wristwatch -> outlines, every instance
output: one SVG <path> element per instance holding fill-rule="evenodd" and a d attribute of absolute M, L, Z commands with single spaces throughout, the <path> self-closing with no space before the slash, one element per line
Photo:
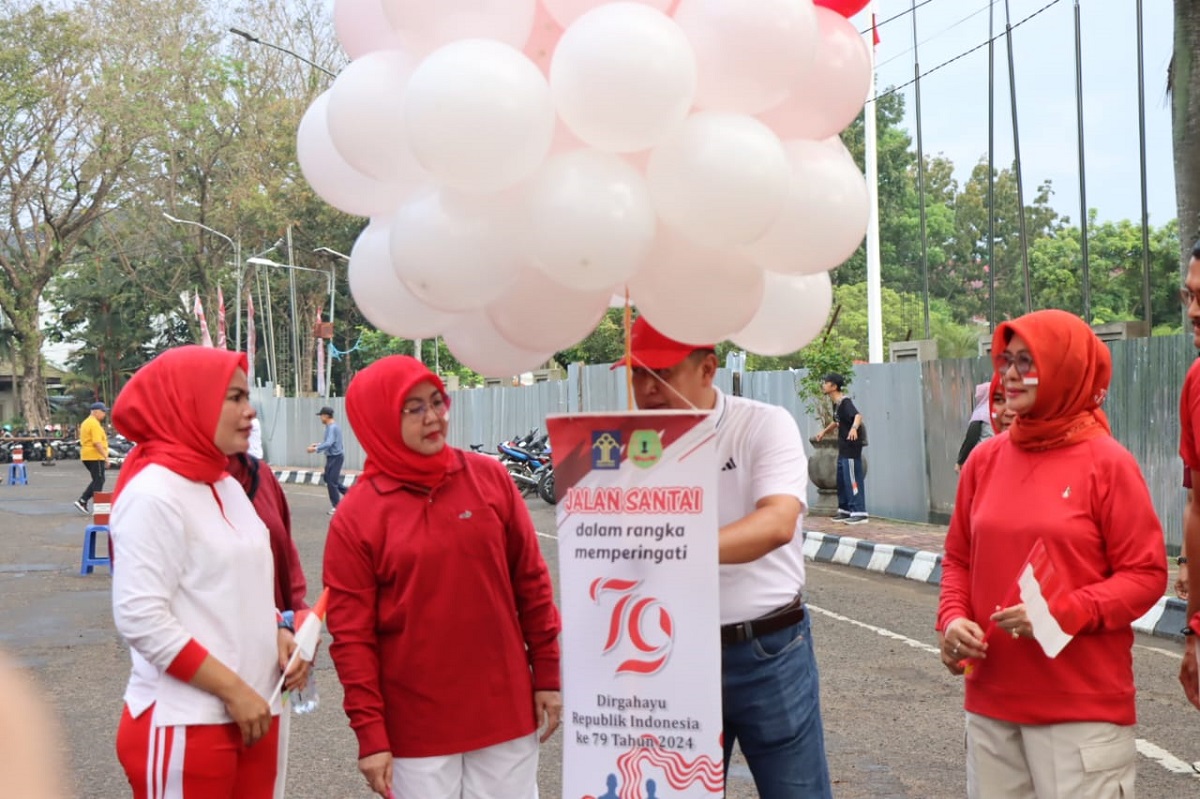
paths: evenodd
<path fill-rule="evenodd" d="M 1182 566 L 1188 564 L 1188 558 L 1185 556 L 1180 556 L 1175 559 L 1177 565 Z"/>

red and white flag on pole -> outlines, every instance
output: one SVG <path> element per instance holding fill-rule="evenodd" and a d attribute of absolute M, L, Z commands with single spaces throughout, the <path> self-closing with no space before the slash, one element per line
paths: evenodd
<path fill-rule="evenodd" d="M 194 315 L 199 321 L 201 333 L 201 345 L 207 347 L 213 347 L 213 341 L 207 323 L 205 314 L 199 294 L 199 292 L 196 292 L 193 310 Z"/>
<path fill-rule="evenodd" d="M 317 383 L 317 393 L 322 396 L 326 394 L 325 365 L 326 357 L 324 339 L 319 336 L 316 340 L 316 361 Z M 316 317 L 317 324 L 320 325 L 323 321 L 320 309 L 318 309 Z"/>
<path fill-rule="evenodd" d="M 254 316 L 254 306 L 251 293 L 247 292 L 247 331 L 246 350 L 248 365 L 247 377 L 248 381 L 251 386 L 255 385 L 256 334 Z"/>
<path fill-rule="evenodd" d="M 1047 657 L 1054 658 L 1065 648 L 1086 622 L 1082 612 L 1071 596 L 1072 589 L 1062 570 L 1057 567 L 1042 539 L 1038 539 L 1031 551 L 1029 557 L 1018 578 L 1020 595 L 1035 638 L 1041 646 Z"/>
<path fill-rule="evenodd" d="M 315 656 L 315 652 L 320 640 L 322 628 L 326 617 L 329 588 L 326 587 L 311 610 L 298 612 L 296 618 L 295 642 L 296 646 L 285 669 L 285 675 L 281 677 L 270 700 L 271 704 L 280 695 L 286 674 L 297 660 L 311 663 Z"/>
<path fill-rule="evenodd" d="M 218 285 L 217 292 L 218 311 L 217 332 L 217 340 L 216 345 L 218 348 L 227 349 L 226 323 L 225 306 L 222 289 Z"/>

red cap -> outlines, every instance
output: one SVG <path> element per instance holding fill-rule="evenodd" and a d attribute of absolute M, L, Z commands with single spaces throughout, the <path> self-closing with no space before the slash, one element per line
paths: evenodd
<path fill-rule="evenodd" d="M 678 364 L 696 350 L 711 350 L 716 348 L 711 344 L 688 344 L 679 342 L 667 337 L 657 330 L 643 317 L 638 317 L 633 324 L 630 337 L 630 347 L 634 366 L 652 369 L 668 369 Z M 612 365 L 612 370 L 626 364 L 623 359 Z"/>

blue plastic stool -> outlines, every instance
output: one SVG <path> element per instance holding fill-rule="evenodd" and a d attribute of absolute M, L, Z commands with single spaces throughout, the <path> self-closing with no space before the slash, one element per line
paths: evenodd
<path fill-rule="evenodd" d="M 112 567 L 110 557 L 97 557 L 96 552 L 96 540 L 98 535 L 102 534 L 107 538 L 110 532 L 109 527 L 105 525 L 93 525 L 86 527 L 84 539 L 80 575 L 92 574 L 94 568 L 100 566 L 108 567 L 111 573 Z"/>
<path fill-rule="evenodd" d="M 26 466 L 22 461 L 21 463 L 10 463 L 8 470 L 8 481 L 10 485 L 28 485 Z"/>

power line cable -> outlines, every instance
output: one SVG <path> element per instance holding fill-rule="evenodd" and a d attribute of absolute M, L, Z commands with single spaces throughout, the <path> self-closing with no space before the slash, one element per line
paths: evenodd
<path fill-rule="evenodd" d="M 939 37 L 947 33 L 982 13 L 988 11 L 992 6 L 990 0 L 987 4 L 943 29 L 921 41 L 918 44 L 922 46 Z M 876 70 L 910 53 L 914 52 L 916 45 L 898 53 L 886 60 L 876 64 Z"/>
<path fill-rule="evenodd" d="M 876 30 L 884 25 L 902 18 L 914 12 L 924 6 L 935 0 L 923 0 L 912 8 L 896 14 L 882 21 L 875 23 L 874 28 Z M 860 35 L 865 35 L 871 32 L 873 28 L 869 27 L 860 31 Z"/>
<path fill-rule="evenodd" d="M 1006 34 L 999 34 L 939 64 L 925 72 L 920 74 L 920 79 L 930 75 L 988 46 L 988 44 L 1001 38 Z M 1012 25 L 1010 29 L 1015 29 L 1058 4 L 1062 0 L 1051 0 L 1047 4 Z M 875 98 L 870 98 L 867 102 L 877 101 L 900 91 L 914 83 L 918 79 L 914 79 L 894 87 L 881 94 L 877 94 Z"/>

